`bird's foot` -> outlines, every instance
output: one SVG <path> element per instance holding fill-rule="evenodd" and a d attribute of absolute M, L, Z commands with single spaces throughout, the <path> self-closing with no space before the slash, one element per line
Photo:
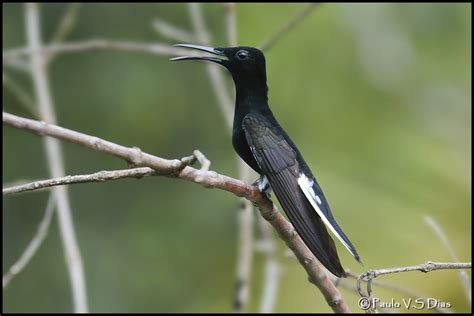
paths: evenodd
<path fill-rule="evenodd" d="M 270 199 L 270 195 L 271 189 L 268 180 L 266 176 L 262 176 L 253 183 L 253 185 L 257 187 L 259 191 L 263 194 L 269 199 Z"/>

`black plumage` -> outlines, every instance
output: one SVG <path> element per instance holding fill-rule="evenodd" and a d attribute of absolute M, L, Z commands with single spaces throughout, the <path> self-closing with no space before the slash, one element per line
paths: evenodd
<path fill-rule="evenodd" d="M 339 277 L 344 277 L 345 274 L 338 257 L 335 245 L 325 226 L 327 226 L 359 262 L 359 257 L 354 247 L 337 223 L 332 214 L 328 203 L 320 187 L 296 146 L 274 117 L 268 105 L 265 62 L 265 58 L 262 52 L 256 48 L 248 47 L 214 48 L 185 44 L 181 44 L 176 46 L 192 48 L 208 52 L 223 57 L 178 57 L 171 60 L 187 60 L 194 59 L 211 61 L 226 67 L 232 75 L 236 88 L 236 98 L 232 138 L 233 147 L 241 158 L 252 168 L 262 176 L 259 185 L 263 185 L 266 179 L 291 222 L 302 239 L 315 256 L 330 272 Z"/>

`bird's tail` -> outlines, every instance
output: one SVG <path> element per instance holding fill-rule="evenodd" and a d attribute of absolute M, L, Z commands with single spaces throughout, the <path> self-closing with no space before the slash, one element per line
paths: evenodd
<path fill-rule="evenodd" d="M 334 242 L 328 232 L 325 225 L 305 196 L 299 188 L 297 181 L 294 176 L 287 175 L 286 170 L 282 172 L 269 177 L 271 186 L 283 209 L 294 226 L 297 232 L 310 250 L 321 263 L 333 274 L 338 277 L 345 277 L 346 275 L 342 266 L 339 260 Z"/>

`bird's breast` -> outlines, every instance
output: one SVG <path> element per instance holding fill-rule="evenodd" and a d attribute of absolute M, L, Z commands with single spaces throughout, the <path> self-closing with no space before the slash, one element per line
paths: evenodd
<path fill-rule="evenodd" d="M 232 144 L 237 154 L 254 170 L 259 173 L 261 173 L 260 169 L 255 159 L 248 143 L 246 139 L 245 133 L 242 127 L 238 128 L 234 127 L 232 137 Z"/>

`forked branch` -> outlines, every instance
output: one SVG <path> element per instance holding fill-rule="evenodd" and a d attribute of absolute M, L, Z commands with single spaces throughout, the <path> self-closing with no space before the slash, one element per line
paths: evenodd
<path fill-rule="evenodd" d="M 211 171 L 195 169 L 189 166 L 189 162 L 177 159 L 168 160 L 145 153 L 136 147 L 132 148 L 119 145 L 99 138 L 74 131 L 55 125 L 24 118 L 3 112 L 3 123 L 21 129 L 27 130 L 41 136 L 49 136 L 57 138 L 124 159 L 135 166 L 152 168 L 159 175 L 170 176 L 197 183 L 207 188 L 218 188 L 232 193 L 237 196 L 246 198 L 258 207 L 261 214 L 275 229 L 288 246 L 294 253 L 300 263 L 307 272 L 309 281 L 318 287 L 324 296 L 329 306 L 336 312 L 351 312 L 340 292 L 326 274 L 314 256 L 301 239 L 292 226 L 276 208 L 270 200 L 260 193 L 257 188 L 242 181 Z"/>

